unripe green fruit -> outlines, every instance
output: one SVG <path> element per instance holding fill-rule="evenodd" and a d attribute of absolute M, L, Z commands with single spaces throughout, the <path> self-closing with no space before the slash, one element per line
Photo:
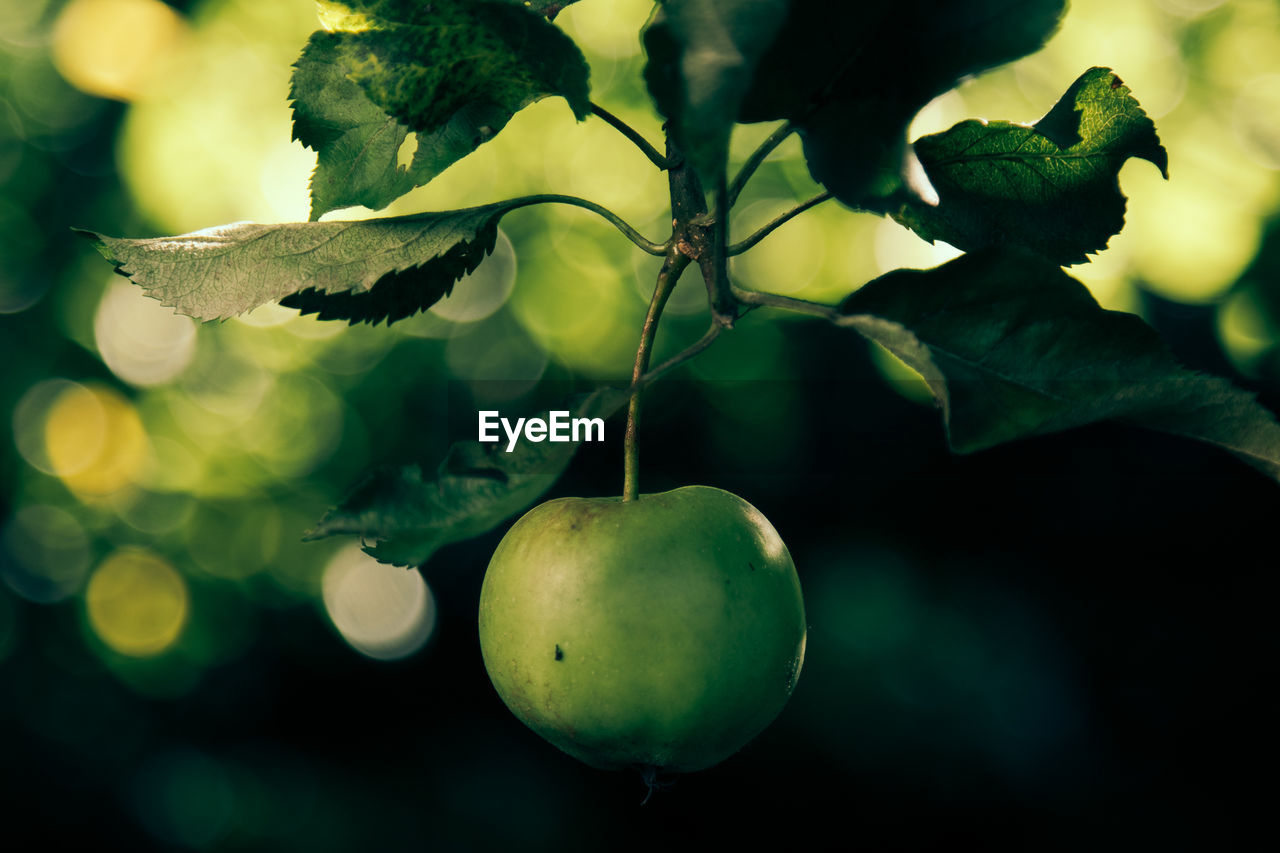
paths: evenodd
<path fill-rule="evenodd" d="M 595 767 L 691 772 L 714 765 L 738 750 L 776 717 L 792 692 L 803 660 L 806 629 L 800 586 L 791 557 L 777 532 L 760 512 L 737 496 L 712 487 L 690 486 L 624 503 L 620 498 L 564 498 L 541 504 L 522 517 L 503 538 L 489 563 L 480 598 L 479 635 L 485 665 L 497 691 L 516 716 L 560 749 Z"/>

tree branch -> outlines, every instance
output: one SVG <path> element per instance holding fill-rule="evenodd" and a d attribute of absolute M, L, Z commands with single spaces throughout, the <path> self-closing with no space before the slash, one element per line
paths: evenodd
<path fill-rule="evenodd" d="M 701 228 L 702 237 L 698 249 L 698 260 L 707 290 L 714 321 L 728 328 L 732 327 L 737 317 L 737 305 L 731 294 L 727 263 L 727 249 L 729 208 L 723 174 L 714 194 L 715 208 L 712 212 L 712 220 Z"/>

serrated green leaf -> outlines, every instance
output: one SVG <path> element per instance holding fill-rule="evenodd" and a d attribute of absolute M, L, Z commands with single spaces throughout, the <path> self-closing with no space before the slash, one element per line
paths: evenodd
<path fill-rule="evenodd" d="M 588 66 L 573 41 L 542 17 L 519 3 L 440 0 L 429 4 L 380 1 L 343 3 L 334 11 L 334 31 L 314 33 L 295 68 L 291 94 L 294 104 L 294 137 L 318 152 L 317 169 L 312 181 L 312 219 L 334 209 L 360 203 L 377 210 L 414 187 L 422 185 L 500 131 L 515 113 L 541 98 L 563 95 L 579 120 L 589 115 Z M 416 153 L 407 168 L 398 164 L 398 154 L 409 133 L 418 133 Z"/>
<path fill-rule="evenodd" d="M 906 146 L 906 130 L 912 118 L 928 101 L 953 87 L 962 78 L 1036 51 L 1056 28 L 1067 0 L 879 0 L 845 4 L 828 0 L 795 0 L 776 40 L 758 64 L 752 86 L 741 106 L 739 121 L 792 120 L 800 130 L 811 174 L 845 204 L 866 209 L 881 209 L 881 199 L 899 189 L 910 154 Z"/>
<path fill-rule="evenodd" d="M 398 157 L 412 130 L 377 106 L 351 78 L 336 36 L 319 31 L 313 35 L 295 66 L 290 97 L 294 102 L 294 138 L 317 152 L 317 165 L 311 179 L 311 217 L 313 222 L 329 211 L 357 205 L 379 210 L 414 188 L 423 185 L 488 140 L 507 123 L 509 116 L 500 108 L 479 102 L 462 108 L 439 131 L 417 134 L 413 156 L 407 165 L 401 165 Z"/>
<path fill-rule="evenodd" d="M 725 166 L 730 132 L 750 83 L 755 64 L 773 40 L 786 12 L 787 0 L 665 0 L 643 35 L 648 60 L 643 75 L 661 114 L 669 120 L 669 132 L 708 186 L 714 186 Z"/>
<path fill-rule="evenodd" d="M 1154 331 L 1134 315 L 1102 310 L 1085 287 L 1048 260 L 1023 250 L 992 249 L 970 254 L 930 271 L 899 270 L 876 279 L 851 295 L 840 307 L 842 323 L 886 347 L 924 377 L 941 406 L 951 445 L 957 452 L 970 452 L 1020 438 L 1113 419 L 1217 445 L 1275 478 L 1280 478 L 1280 428 L 1273 414 L 1227 380 L 1194 372 L 1178 363 Z"/>
<path fill-rule="evenodd" d="M 931 242 L 941 239 L 965 251 L 999 245 L 1023 246 L 1063 265 L 1087 261 L 1086 253 L 1100 251 L 1123 226 L 1126 202 L 1118 187 L 1118 171 L 1131 156 L 1156 164 L 1167 179 L 1167 155 L 1150 120 L 1129 90 L 1110 69 L 1094 67 L 1079 77 L 1046 116 L 1033 126 L 1003 122 L 965 121 L 944 132 L 919 139 L 913 147 L 939 199 L 932 205 L 914 198 L 893 212 L 893 217 Z"/>
<path fill-rule="evenodd" d="M 567 36 L 535 14 L 505 2 L 468 2 L 464 0 L 436 0 L 429 4 L 416 4 L 396 22 L 362 32 L 335 34 L 342 37 L 351 65 L 350 77 L 360 83 L 375 103 L 417 132 L 432 132 L 446 125 L 459 109 L 476 101 L 498 105 L 513 114 L 536 100 L 555 95 L 564 96 L 579 120 L 589 115 L 588 69 L 580 51 Z"/>
<path fill-rule="evenodd" d="M 503 444 L 485 445 L 472 440 L 455 443 L 432 481 L 419 465 L 374 472 L 307 535 L 308 540 L 342 534 L 354 534 L 377 541 L 364 549 L 381 561 L 409 567 L 425 563 L 439 547 L 483 534 L 535 503 L 565 471 L 577 450 L 578 443 L 521 442 L 509 453 Z M 608 418 L 629 400 L 628 391 L 602 387 L 567 409 L 577 418 Z"/>
<path fill-rule="evenodd" d="M 505 0 L 514 5 L 523 6 L 529 10 L 553 20 L 557 14 L 565 8 L 579 0 Z"/>
<path fill-rule="evenodd" d="M 178 236 L 147 239 L 112 238 L 86 231 L 77 232 L 93 240 L 101 253 L 146 293 L 180 312 L 204 321 L 225 319 L 274 301 L 331 319 L 390 323 L 424 309 L 450 293 L 455 282 L 475 268 L 495 246 L 499 218 L 526 202 L 515 200 L 470 209 L 350 222 L 316 222 L 269 225 L 239 223 Z"/>
<path fill-rule="evenodd" d="M 412 21 L 421 10 L 425 0 L 340 0 L 317 0 L 318 13 L 322 24 L 329 31 L 355 31 L 377 26 L 380 21 L 405 23 Z M 502 2 L 521 7 L 552 20 L 562 10 L 579 0 L 490 0 L 490 2 Z"/>

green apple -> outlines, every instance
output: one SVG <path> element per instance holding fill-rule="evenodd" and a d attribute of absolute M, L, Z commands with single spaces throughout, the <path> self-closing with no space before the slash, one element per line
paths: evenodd
<path fill-rule="evenodd" d="M 544 503 L 525 514 L 502 539 L 488 567 L 480 596 L 479 635 L 484 663 L 499 695 L 518 718 L 560 749 L 593 766 L 606 769 L 635 767 L 647 772 L 689 772 L 712 766 L 737 751 L 775 718 L 792 692 L 803 661 L 806 627 L 801 591 L 792 559 L 771 523 L 749 503 L 726 491 L 704 486 L 689 486 L 627 502 L 619 498 L 563 498 Z"/>

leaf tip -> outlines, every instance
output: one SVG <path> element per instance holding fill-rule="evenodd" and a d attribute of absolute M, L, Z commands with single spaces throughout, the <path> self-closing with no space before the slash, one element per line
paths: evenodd
<path fill-rule="evenodd" d="M 118 267 L 120 262 L 107 244 L 105 239 L 102 234 L 85 229 L 74 227 L 70 227 L 72 233 L 83 239 L 88 240 L 101 255 Z"/>
<path fill-rule="evenodd" d="M 401 557 L 391 555 L 386 552 L 382 540 L 374 545 L 362 544 L 361 549 L 365 554 L 375 559 L 378 563 L 412 570 L 426 561 L 425 559 L 419 562 L 411 562 Z"/>

